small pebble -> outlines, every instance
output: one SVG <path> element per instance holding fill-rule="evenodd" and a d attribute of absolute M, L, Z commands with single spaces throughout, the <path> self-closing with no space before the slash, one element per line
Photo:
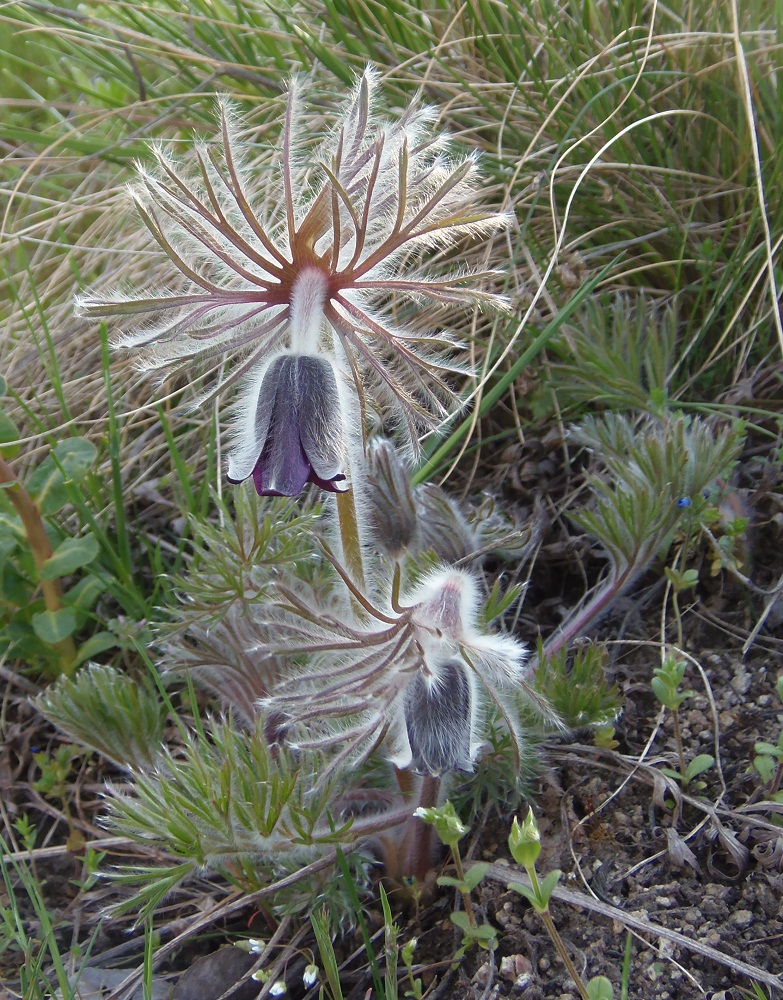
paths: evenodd
<path fill-rule="evenodd" d="M 733 913 L 730 918 L 730 922 L 734 925 L 742 929 L 749 927 L 753 923 L 754 917 L 753 913 L 749 910 L 745 909 L 740 909 Z"/>
<path fill-rule="evenodd" d="M 499 973 L 502 978 L 516 982 L 519 978 L 532 972 L 532 966 L 529 960 L 524 956 L 520 954 L 516 954 L 502 958 L 500 965 Z"/>

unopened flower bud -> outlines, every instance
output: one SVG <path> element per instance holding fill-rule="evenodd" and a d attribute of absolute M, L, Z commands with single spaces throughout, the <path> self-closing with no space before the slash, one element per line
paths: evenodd
<path fill-rule="evenodd" d="M 368 499 L 370 516 L 376 538 L 393 559 L 399 559 L 411 546 L 417 533 L 417 519 L 410 479 L 410 471 L 390 442 L 382 440 L 375 442 L 368 456 Z"/>
<path fill-rule="evenodd" d="M 514 860 L 526 869 L 534 868 L 541 849 L 540 836 L 536 821 L 531 808 L 521 826 L 515 816 L 508 842 Z"/>
<path fill-rule="evenodd" d="M 454 845 L 467 833 L 469 828 L 463 824 L 457 815 L 451 802 L 447 801 L 441 808 L 418 808 L 413 814 L 425 823 L 434 825 L 438 836 L 443 844 L 450 847 Z"/>

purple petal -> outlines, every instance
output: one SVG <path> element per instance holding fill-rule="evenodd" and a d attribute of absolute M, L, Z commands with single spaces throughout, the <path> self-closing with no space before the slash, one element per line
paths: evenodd
<path fill-rule="evenodd" d="M 314 356 L 300 356 L 297 367 L 297 400 L 300 417 L 300 433 L 302 444 L 317 478 L 324 481 L 332 481 L 340 475 L 345 463 L 343 439 L 344 435 L 337 384 L 332 364 L 325 358 Z"/>
<path fill-rule="evenodd" d="M 337 493 L 346 492 L 350 488 L 346 486 L 342 487 L 338 484 L 344 482 L 347 477 L 343 474 L 337 474 L 331 479 L 321 479 L 312 471 L 308 480 L 324 491 Z"/>

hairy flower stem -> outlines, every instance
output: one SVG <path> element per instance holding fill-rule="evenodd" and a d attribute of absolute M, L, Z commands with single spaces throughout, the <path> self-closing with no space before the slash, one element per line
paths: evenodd
<path fill-rule="evenodd" d="M 361 538 L 356 506 L 354 488 L 336 495 L 339 532 L 346 568 L 353 582 L 360 591 L 365 591 L 365 577 L 361 543 Z"/>
<path fill-rule="evenodd" d="M 654 553 L 645 551 L 634 563 L 624 568 L 620 573 L 614 574 L 608 582 L 563 626 L 562 630 L 555 634 L 544 646 L 544 658 L 555 656 L 563 647 L 568 647 L 577 637 L 582 635 L 593 624 L 626 589 L 647 566 Z M 534 673 L 541 664 L 537 659 L 532 668 Z"/>
<path fill-rule="evenodd" d="M 6 493 L 22 522 L 38 573 L 40 585 L 47 611 L 56 612 L 62 609 L 62 590 L 59 577 L 51 580 L 39 578 L 45 564 L 53 554 L 43 521 L 37 506 L 9 464 L 0 456 L 0 483 L 11 484 Z M 60 667 L 64 674 L 69 675 L 73 672 L 76 652 L 72 638 L 68 637 L 52 645 L 59 655 Z"/>
<path fill-rule="evenodd" d="M 406 877 L 414 877 L 418 883 L 423 885 L 432 867 L 433 835 L 434 827 L 415 816 L 411 816 L 408 821 L 401 845 L 402 865 L 402 875 Z M 441 782 L 439 777 L 425 776 L 421 780 L 418 802 L 416 808 L 435 808 L 438 802 Z"/>

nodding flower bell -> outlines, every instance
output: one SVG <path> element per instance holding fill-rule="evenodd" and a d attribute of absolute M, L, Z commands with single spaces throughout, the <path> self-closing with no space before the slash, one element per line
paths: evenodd
<path fill-rule="evenodd" d="M 252 476 L 258 495 L 291 496 L 301 493 L 308 481 L 330 492 L 339 492 L 348 487 L 337 485 L 346 479 L 342 417 L 335 372 L 327 356 L 287 353 L 276 356 L 263 372 L 255 389 L 256 405 L 244 407 L 245 414 L 240 435 L 229 465 L 228 477 L 231 482 L 239 482 Z"/>
<path fill-rule="evenodd" d="M 417 774 L 436 775 L 453 770 L 472 773 L 476 746 L 472 738 L 473 724 L 473 711 L 475 699 L 466 670 L 461 662 L 455 660 L 444 663 L 426 676 L 420 669 L 404 694 L 404 716 L 411 757 L 410 766 Z"/>
<path fill-rule="evenodd" d="M 370 68 L 359 78 L 340 115 L 320 143 L 304 108 L 302 83 L 291 82 L 274 170 L 267 170 L 269 154 L 250 141 L 235 108 L 226 100 L 220 101 L 217 142 L 200 143 L 180 162 L 164 144 L 152 146 L 153 167 L 138 166 L 138 181 L 129 188 L 138 213 L 159 253 L 147 285 L 135 289 L 94 292 L 77 299 L 83 315 L 107 318 L 124 326 L 116 344 L 136 350 L 139 368 L 158 372 L 197 365 L 201 374 L 214 373 L 200 403 L 244 383 L 243 403 L 234 409 L 247 426 L 231 466 L 231 478 L 253 477 L 260 492 L 291 492 L 303 477 L 335 484 L 339 465 L 332 445 L 312 444 L 322 425 L 337 426 L 327 403 L 316 403 L 318 393 L 334 400 L 332 371 L 357 402 L 357 419 L 352 421 L 346 393 L 342 419 L 348 428 L 374 410 L 415 450 L 421 430 L 438 426 L 455 408 L 455 385 L 471 373 L 466 344 L 442 323 L 443 307 L 511 309 L 507 299 L 475 286 L 495 273 L 446 265 L 449 248 L 461 249 L 465 239 L 484 238 L 509 225 L 510 215 L 481 210 L 477 157 L 454 155 L 432 109 L 411 104 L 396 120 L 385 121 L 377 115 L 378 74 Z M 304 404 L 317 404 L 318 414 L 305 417 Z M 253 457 L 244 447 L 252 436 L 258 449 Z M 260 402 L 273 407 L 274 417 L 261 413 Z M 314 364 L 313 355 L 327 355 L 327 364 Z"/>

